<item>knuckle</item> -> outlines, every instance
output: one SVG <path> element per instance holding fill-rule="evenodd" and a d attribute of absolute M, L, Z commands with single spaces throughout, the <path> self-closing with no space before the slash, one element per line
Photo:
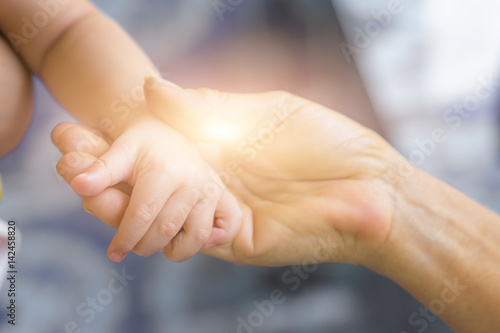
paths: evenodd
<path fill-rule="evenodd" d="M 161 238 L 170 239 L 174 237 L 177 233 L 177 227 L 175 223 L 166 221 L 168 222 L 160 223 L 158 232 L 161 237 Z"/>
<path fill-rule="evenodd" d="M 182 189 L 183 197 L 189 198 L 188 202 L 190 203 L 188 204 L 194 205 L 197 201 L 203 197 L 203 195 L 202 191 L 198 187 L 199 181 L 198 183 L 198 178 L 194 177 L 191 178 L 186 180 L 185 185 L 184 183 L 184 188 Z"/>
<path fill-rule="evenodd" d="M 151 224 L 155 215 L 156 209 L 156 205 L 153 203 L 145 203 L 143 204 L 142 204 L 132 211 L 132 219 L 135 221 L 145 224 Z"/>
<path fill-rule="evenodd" d="M 167 218 L 167 220 L 183 225 L 182 224 L 186 219 L 190 212 L 192 208 L 192 205 L 190 205 L 184 202 L 179 202 L 174 209 L 171 209 L 171 213 L 170 211 Z"/>
<path fill-rule="evenodd" d="M 179 203 L 176 208 L 175 212 L 170 213 L 169 218 L 169 220 L 176 221 L 184 222 L 189 214 L 192 210 L 194 205 L 195 205 L 195 202 L 179 202 Z"/>
<path fill-rule="evenodd" d="M 207 196 L 199 200 L 195 206 L 194 205 L 193 210 L 195 210 L 199 212 L 201 212 L 204 210 L 210 209 L 211 206 L 214 205 L 215 201 L 214 200 L 210 200 L 210 198 L 206 198 L 209 196 L 205 193 L 203 194 Z"/>
<path fill-rule="evenodd" d="M 65 131 L 66 137 L 66 143 L 68 148 L 73 148 L 73 150 L 86 152 L 89 153 L 91 152 L 94 145 L 89 139 L 88 131 L 78 126 L 74 126 Z"/>
<path fill-rule="evenodd" d="M 85 135 L 86 140 L 93 148 L 98 147 L 101 145 L 105 144 L 105 140 L 104 140 L 102 132 L 101 132 L 97 129 L 86 128 Z"/>
<path fill-rule="evenodd" d="M 70 152 L 62 156 L 56 165 L 56 170 L 59 175 L 67 180 L 67 177 L 69 177 L 80 171 L 81 169 L 85 167 L 83 159 L 78 153 L 74 152 Z"/>
<path fill-rule="evenodd" d="M 207 241 L 209 237 L 210 233 L 210 229 L 206 228 L 200 228 L 193 232 L 193 238 L 196 242 L 203 243 Z"/>
<path fill-rule="evenodd" d="M 96 160 L 95 161 L 91 167 L 98 169 L 103 169 L 109 172 L 110 168 L 109 167 L 109 161 L 107 161 L 104 157 Z"/>
<path fill-rule="evenodd" d="M 63 177 L 66 175 L 66 165 L 64 161 L 64 155 L 58 162 L 56 165 L 56 170 L 59 175 Z"/>
<path fill-rule="evenodd" d="M 60 124 L 53 130 L 52 134 L 52 138 L 55 144 L 60 147 L 63 147 L 66 143 L 68 141 L 70 130 L 71 130 L 77 125 L 71 124 Z"/>
<path fill-rule="evenodd" d="M 83 164 L 84 159 L 83 158 L 78 152 L 70 152 L 62 156 L 60 162 L 61 164 L 65 164 L 63 165 L 68 168 L 72 168 L 81 167 Z"/>
<path fill-rule="evenodd" d="M 99 147 L 99 143 L 102 143 L 98 139 L 97 135 L 91 132 L 87 129 L 82 128 L 78 126 L 74 126 L 66 130 L 61 136 L 63 140 L 59 139 L 60 145 L 64 150 L 71 151 L 79 151 L 88 153 L 92 154 L 97 147 Z"/>
<path fill-rule="evenodd" d="M 91 154 L 93 151 L 94 146 L 93 146 L 91 142 L 87 140 L 81 140 L 76 144 L 75 149 L 77 151 L 79 151 Z"/>

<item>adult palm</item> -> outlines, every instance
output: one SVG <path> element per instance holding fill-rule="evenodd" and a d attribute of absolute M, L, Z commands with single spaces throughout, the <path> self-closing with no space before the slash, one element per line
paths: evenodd
<path fill-rule="evenodd" d="M 338 261 L 359 263 L 381 246 L 390 233 L 394 208 L 391 197 L 390 175 L 397 161 L 404 164 L 403 159 L 378 135 L 338 113 L 314 103 L 284 92 L 242 95 L 225 93 L 207 89 L 187 90 L 160 83 L 151 78 L 146 83 L 145 89 L 147 102 L 154 113 L 172 127 L 199 144 L 202 154 L 219 173 L 228 188 L 238 199 L 244 213 L 242 227 L 236 239 L 228 244 L 204 249 L 205 253 L 227 260 L 245 264 L 270 265 L 298 264 L 311 261 Z"/>

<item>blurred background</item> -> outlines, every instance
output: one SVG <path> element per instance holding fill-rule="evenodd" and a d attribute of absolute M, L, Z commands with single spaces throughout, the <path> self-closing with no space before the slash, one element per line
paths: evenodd
<path fill-rule="evenodd" d="M 407 158 L 425 170 L 500 213 L 499 109 L 500 37 L 499 3 L 495 1 L 407 0 L 219 0 L 122 1 L 94 0 L 95 4 L 124 27 L 151 58 L 164 77 L 184 87 L 196 88 L 202 86 L 235 92 L 256 92 L 270 90 L 287 90 L 341 112 L 382 134 Z M 130 255 L 120 264 L 111 263 L 106 256 L 106 249 L 114 231 L 81 209 L 80 200 L 56 174 L 55 167 L 60 155 L 50 141 L 50 132 L 58 122 L 75 121 L 59 106 L 35 77 L 35 114 L 27 134 L 18 148 L 0 160 L 5 196 L 0 205 L 0 217 L 16 220 L 24 239 L 18 258 L 18 321 L 15 328 L 0 320 L 0 332 L 37 332 L 46 333 L 77 332 L 76 327 L 87 333 L 171 332 L 175 333 L 208 332 L 246 332 L 279 333 L 283 332 L 396 333 L 447 333 L 452 331 L 437 319 L 417 324 L 409 318 L 423 306 L 392 282 L 361 267 L 337 264 L 321 265 L 310 274 L 296 275 L 291 267 L 275 268 L 243 267 L 199 255 L 182 264 L 173 263 L 160 254 L 147 258 Z M 269 312 L 256 305 L 270 299 L 272 291 L 278 289 L 287 299 Z M 121 292 L 110 293 L 109 281 L 125 272 L 128 277 Z M 445 142 L 425 146 L 436 128 L 447 134 Z M 5 319 L 5 287 L 0 293 L 0 316 Z M 283 276 L 295 277 L 294 284 Z"/>

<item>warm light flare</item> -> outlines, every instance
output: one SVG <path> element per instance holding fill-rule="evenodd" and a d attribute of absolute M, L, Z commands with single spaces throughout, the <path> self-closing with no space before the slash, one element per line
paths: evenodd
<path fill-rule="evenodd" d="M 235 141 L 237 138 L 237 132 L 232 124 L 221 122 L 212 122 L 206 127 L 207 131 L 208 137 L 217 142 L 225 142 L 227 143 Z"/>

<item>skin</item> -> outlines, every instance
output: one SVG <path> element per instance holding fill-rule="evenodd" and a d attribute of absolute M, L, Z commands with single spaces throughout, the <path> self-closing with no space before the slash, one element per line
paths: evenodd
<path fill-rule="evenodd" d="M 446 304 L 446 310 L 439 315 L 459 332 L 491 332 L 500 325 L 494 310 L 500 301 L 499 290 L 496 283 L 499 279 L 499 217 L 441 182 L 411 167 L 375 134 L 320 106 L 283 93 L 243 96 L 232 95 L 206 90 L 193 91 L 167 90 L 160 91 L 150 89 L 150 107 L 170 125 L 198 143 L 203 156 L 215 167 L 224 168 L 224 162 L 236 159 L 241 169 L 227 181 L 243 212 L 243 223 L 231 244 L 214 246 L 203 252 L 240 263 L 266 265 L 302 264 L 310 258 L 324 262 L 343 261 L 364 265 L 393 279 L 426 304 L 442 298 L 446 279 L 457 279 L 465 288 L 457 299 Z M 27 43 L 17 44 L 16 50 L 27 68 L 41 77 L 61 104 L 86 124 L 102 128 L 107 139 L 115 139 L 129 131 L 147 138 L 148 129 L 158 124 L 144 113 L 146 105 L 140 100 L 126 112 L 113 112 L 109 106 L 136 87 L 141 87 L 144 76 L 155 72 L 148 59 L 114 23 L 101 15 L 86 1 L 70 1 Z M 125 156 L 129 176 L 111 177 L 116 170 L 98 167 L 104 165 L 121 164 L 108 157 L 119 155 L 112 151 L 129 151 L 133 135 L 109 146 L 105 140 L 98 139 L 82 153 L 78 137 L 89 132 L 77 126 L 64 125 L 54 132 L 54 140 L 65 153 L 62 161 L 69 160 L 65 176 L 82 195 L 85 208 L 117 227 L 127 226 L 127 230 L 146 230 L 144 224 L 154 225 L 158 203 L 148 206 L 156 212 L 136 221 L 126 218 L 151 209 L 140 209 L 149 195 L 133 191 L 155 185 L 134 180 L 134 171 L 144 165 L 131 163 L 140 159 L 138 155 Z M 5 36 L 13 33 L 22 34 L 22 17 L 32 18 L 40 9 L 36 1 L 1 1 L 0 6 L 0 29 Z M 266 144 L 257 141 L 245 142 L 261 122 L 267 123 L 276 110 L 286 110 L 288 123 Z M 203 130 L 208 120 L 222 118 L 240 133 L 238 139 L 220 141 Z M 109 254 L 118 253 L 118 258 L 137 245 L 125 239 L 122 232 L 111 244 Z M 258 150 L 258 155 L 233 151 L 242 141 Z M 153 143 L 142 137 L 132 151 L 136 152 Z M 153 236 L 144 240 L 144 252 L 150 246 L 155 250 L 158 246 Z M 159 139 L 180 138 L 158 126 L 154 131 L 165 133 Z M 187 252 L 181 248 L 173 257 L 181 261 Z M 77 164 L 70 164 L 72 154 L 81 158 Z M 165 153 L 159 146 L 150 153 Z M 134 187 L 129 197 L 130 187 L 122 185 L 123 181 Z M 159 170 L 165 161 L 159 158 L 157 166 Z M 81 176 L 89 168 L 93 171 Z"/>
<path fill-rule="evenodd" d="M 158 75 L 150 61 L 124 31 L 85 0 L 51 1 L 24 0 L 20 1 L 0 1 L 0 31 L 11 44 L 13 51 L 0 39 L 0 59 L 8 68 L 1 74 L 2 96 L 7 93 L 1 115 L 0 136 L 2 140 L 1 152 L 5 152 L 14 146 L 26 128 L 31 106 L 31 92 L 28 70 L 39 76 L 62 106 L 84 123 L 101 129 L 108 139 L 115 140 L 110 148 L 99 159 L 72 182 L 73 189 L 82 196 L 85 205 L 86 197 L 108 192 L 106 188 L 123 183 L 132 187 L 130 201 L 124 212 L 120 226 L 108 249 L 108 255 L 112 261 L 120 261 L 132 250 L 141 255 L 149 255 L 153 249 L 158 250 L 173 242 L 168 254 L 171 259 L 180 261 L 188 258 L 197 252 L 206 244 L 219 244 L 228 242 L 237 232 L 241 214 L 235 207 L 235 198 L 220 185 L 215 192 L 208 193 L 203 187 L 213 171 L 199 156 L 194 146 L 187 140 L 146 112 L 142 88 L 144 75 Z M 167 141 L 172 144 L 167 147 L 159 145 L 160 141 Z M 143 242 L 148 242 L 149 248 L 143 246 Z M 200 175 L 193 179 L 192 172 Z M 159 141 L 152 141 L 154 134 Z M 173 206 L 182 209 L 171 210 Z"/>
<path fill-rule="evenodd" d="M 438 315 L 458 332 L 491 332 L 500 326 L 500 319 L 495 314 L 500 298 L 500 289 L 496 283 L 500 277 L 500 217 L 446 184 L 414 168 L 399 155 L 378 135 L 333 111 L 311 102 L 283 92 L 248 95 L 229 94 L 210 90 L 183 90 L 164 85 L 147 92 L 148 105 L 159 117 L 198 144 L 203 155 L 216 169 L 227 168 L 227 161 L 237 160 L 241 168 L 227 181 L 227 186 L 236 196 L 243 212 L 243 223 L 236 238 L 229 244 L 211 247 L 202 252 L 216 257 L 243 264 L 271 266 L 320 262 L 346 262 L 363 265 L 394 280 L 436 313 L 425 312 L 427 322 Z M 283 115 L 284 110 L 286 115 L 279 131 L 249 159 L 238 147 L 264 128 L 270 128 L 275 115 Z M 93 201 L 94 214 L 114 226 L 120 220 L 121 208 L 127 205 L 128 196 L 122 195 L 111 199 L 118 203 L 115 211 L 99 209 L 99 199 Z M 222 138 L 206 128 L 214 120 L 231 126 L 236 134 Z M 87 131 L 79 126 L 72 134 L 60 134 L 57 142 L 79 142 Z M 77 152 L 74 143 L 64 147 L 67 154 L 85 154 L 88 165 L 95 159 L 91 152 Z M 102 139 L 97 146 L 105 150 L 108 144 Z M 74 177 L 80 171 L 75 169 L 69 173 Z M 62 132 L 59 127 L 54 133 Z"/>
<path fill-rule="evenodd" d="M 0 35 L 0 66 L 2 70 L 0 77 L 0 99 L 2 102 L 2 107 L 0 110 L 0 156 L 1 156 L 12 150 L 20 141 L 28 125 L 31 118 L 33 103 L 31 80 L 28 71 L 18 57 L 16 57 L 7 41 Z"/>

